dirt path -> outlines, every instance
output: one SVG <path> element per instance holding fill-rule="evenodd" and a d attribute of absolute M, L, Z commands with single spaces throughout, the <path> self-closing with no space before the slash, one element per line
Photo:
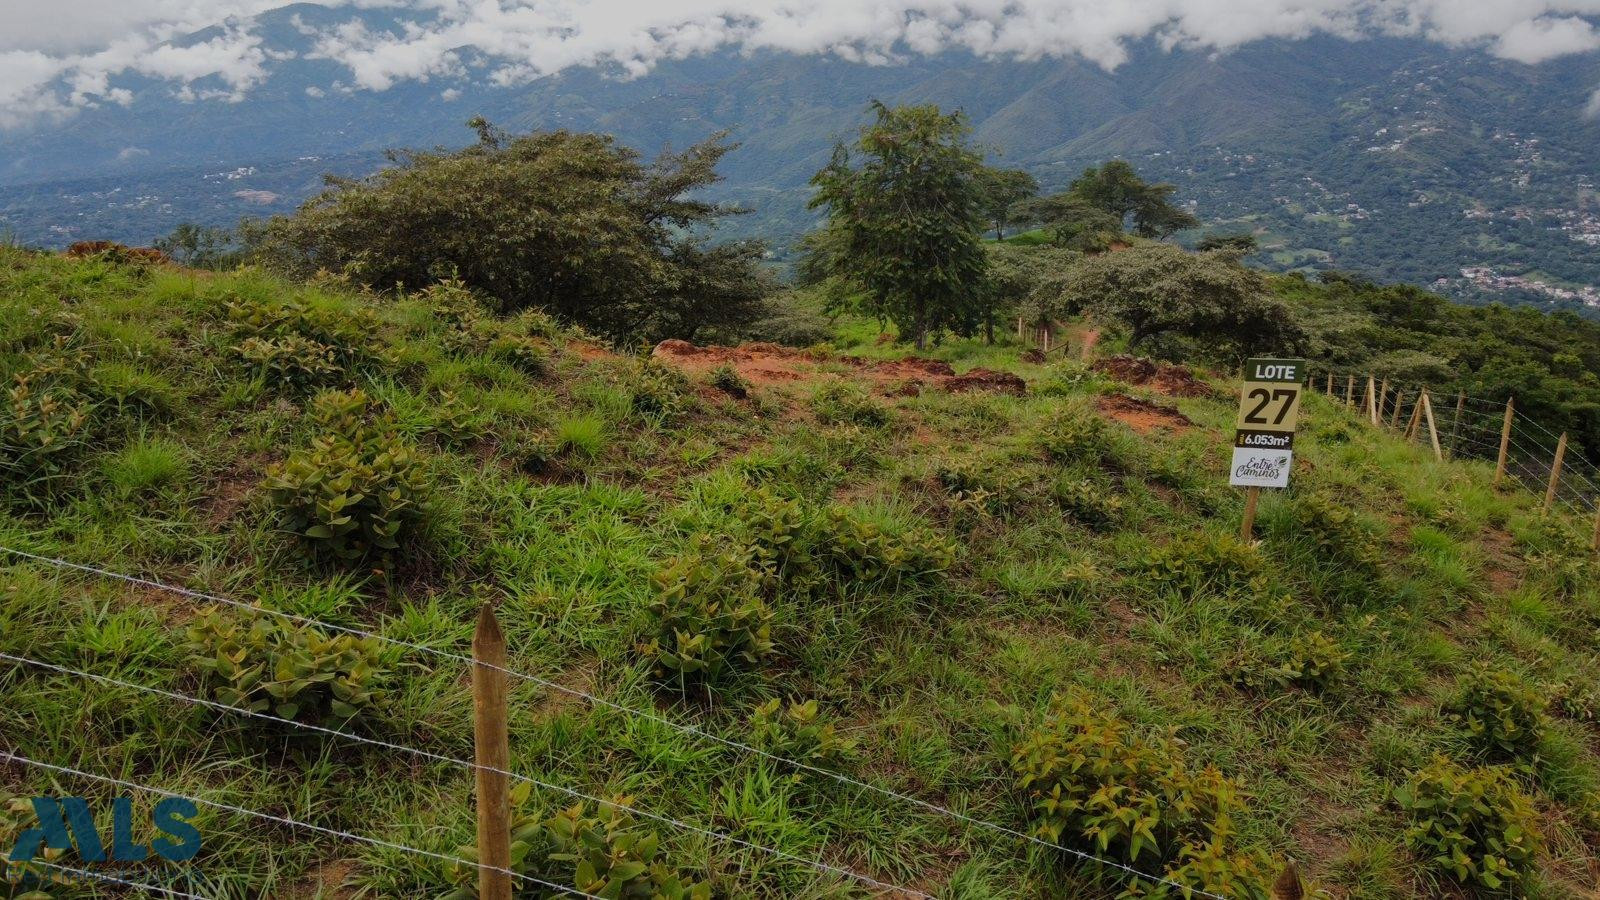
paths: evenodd
<path fill-rule="evenodd" d="M 873 361 L 850 355 L 827 355 L 760 342 L 731 347 L 711 346 L 700 347 L 685 341 L 673 339 L 661 342 L 651 354 L 691 373 L 703 373 L 722 366 L 730 366 L 747 381 L 756 386 L 782 384 L 828 377 L 842 364 L 852 375 L 872 381 L 883 393 L 914 394 L 926 387 L 954 393 L 973 391 L 990 391 L 1022 396 L 1027 384 L 1015 374 L 979 368 L 958 375 L 948 363 L 913 356 L 895 360 Z"/>

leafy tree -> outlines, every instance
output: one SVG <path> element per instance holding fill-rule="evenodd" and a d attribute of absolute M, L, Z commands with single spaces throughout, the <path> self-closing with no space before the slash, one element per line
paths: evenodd
<path fill-rule="evenodd" d="M 809 206 L 828 209 L 827 265 L 831 274 L 859 287 L 867 314 L 890 318 L 921 350 L 929 337 L 947 329 L 969 335 L 982 319 L 987 261 L 979 237 L 983 196 L 978 176 L 982 162 L 968 144 L 969 127 L 962 113 L 944 114 L 935 105 L 890 107 L 875 101 L 871 107 L 876 121 L 862 129 L 856 148 L 862 163 L 855 166 L 850 149 L 838 144 L 831 161 L 811 181 L 817 190 Z"/>
<path fill-rule="evenodd" d="M 1058 247 L 1023 247 L 997 243 L 986 246 L 990 259 L 991 306 L 995 316 L 1009 320 L 1021 316 L 1027 324 L 1036 326 L 1075 314 L 1082 310 L 1067 305 L 1063 292 L 1063 286 L 1071 268 L 1084 258 L 1081 252 Z"/>
<path fill-rule="evenodd" d="M 1099 252 L 1109 249 L 1124 236 L 1122 220 L 1069 191 L 1053 195 L 1030 198 L 1016 204 L 1011 211 L 1015 221 L 1044 227 L 1050 231 L 1052 243 L 1062 247 L 1083 252 Z"/>
<path fill-rule="evenodd" d="M 1234 233 L 1215 233 L 1209 234 L 1200 239 L 1196 245 L 1196 249 L 1205 252 L 1224 250 L 1246 255 L 1255 252 L 1258 248 L 1258 242 L 1256 236 L 1250 232 L 1238 232 Z"/>
<path fill-rule="evenodd" d="M 1028 172 L 1017 169 L 998 169 L 985 166 L 978 171 L 979 187 L 982 193 L 981 212 L 986 221 L 994 228 L 996 240 L 1003 239 L 1005 230 L 1013 221 L 1011 210 L 1014 205 L 1037 195 L 1039 188 L 1037 180 Z"/>
<path fill-rule="evenodd" d="M 1130 164 L 1121 160 L 1112 160 L 1097 168 L 1091 166 L 1069 185 L 1068 193 L 1113 217 L 1125 227 L 1131 220 L 1132 232 L 1142 237 L 1158 239 L 1166 237 L 1175 231 L 1199 225 L 1199 220 L 1187 211 L 1172 204 L 1170 197 L 1176 191 L 1173 185 L 1162 183 L 1150 184 L 1141 179 Z"/>
<path fill-rule="evenodd" d="M 1238 359 L 1253 353 L 1295 353 L 1305 345 L 1306 335 L 1286 304 L 1271 295 L 1265 275 L 1239 265 L 1235 256 L 1224 252 L 1193 254 L 1171 245 L 1153 244 L 1089 258 L 1069 271 L 1062 283 L 1061 302 L 1122 323 L 1128 328 L 1132 347 L 1154 343 L 1173 354 L 1184 348 L 1215 358 Z"/>
<path fill-rule="evenodd" d="M 734 147 L 720 135 L 648 164 L 608 136 L 558 130 L 511 137 L 480 118 L 468 123 L 478 132 L 478 143 L 458 151 L 399 151 L 389 154 L 394 165 L 362 180 L 329 178 L 329 187 L 290 217 L 274 217 L 255 234 L 256 252 L 265 262 L 299 276 L 325 270 L 342 273 L 377 289 L 419 289 L 451 276 L 497 301 L 504 313 L 535 307 L 617 338 L 691 337 L 709 325 L 737 326 L 762 313 L 759 302 L 767 287 L 760 270 L 761 247 L 751 244 L 708 246 L 702 232 L 732 211 L 698 198 L 699 190 L 717 182 L 716 165 Z"/>
<path fill-rule="evenodd" d="M 228 229 L 186 222 L 180 224 L 167 236 L 156 240 L 153 245 L 179 263 L 193 268 L 214 269 L 230 268 L 242 261 L 242 249 L 237 245 L 235 235 Z"/>

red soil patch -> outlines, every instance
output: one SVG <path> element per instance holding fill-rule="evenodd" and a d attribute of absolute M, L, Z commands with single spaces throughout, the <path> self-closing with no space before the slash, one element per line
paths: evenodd
<path fill-rule="evenodd" d="M 1098 401 L 1097 406 L 1101 413 L 1129 425 L 1137 432 L 1143 434 L 1159 429 L 1182 431 L 1193 423 L 1175 408 L 1120 394 L 1105 395 Z"/>
<path fill-rule="evenodd" d="M 110 259 L 120 262 L 136 262 L 161 265 L 169 265 L 174 262 L 166 253 L 153 248 L 133 248 L 119 243 L 108 241 L 83 241 L 72 244 L 64 254 L 70 258 L 84 258 L 103 254 Z"/>
<path fill-rule="evenodd" d="M 876 382 L 884 393 L 891 395 L 914 395 L 925 387 L 936 387 L 953 393 L 983 390 L 1022 395 L 1026 389 L 1025 381 L 1013 374 L 977 368 L 959 377 L 950 365 L 942 361 L 913 357 L 873 362 L 856 356 L 827 357 L 813 352 L 761 342 L 744 344 L 736 347 L 709 346 L 701 347 L 682 340 L 670 339 L 657 344 L 652 355 L 691 372 L 701 372 L 725 365 L 731 366 L 748 381 L 757 385 L 817 378 L 827 374 L 819 369 L 819 364 L 830 362 L 848 365 L 861 376 Z"/>
<path fill-rule="evenodd" d="M 1163 364 L 1147 359 L 1124 355 L 1117 355 L 1094 362 L 1090 368 L 1126 383 L 1146 387 L 1168 396 L 1191 397 L 1209 397 L 1217 395 L 1215 390 L 1201 380 L 1187 366 Z"/>

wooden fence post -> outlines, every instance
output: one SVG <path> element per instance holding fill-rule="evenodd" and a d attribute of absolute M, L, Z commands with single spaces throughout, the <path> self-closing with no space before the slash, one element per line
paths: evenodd
<path fill-rule="evenodd" d="M 1381 427 L 1386 417 L 1385 412 L 1387 408 L 1388 397 L 1389 379 L 1386 377 L 1381 383 L 1377 396 L 1376 414 L 1377 420 L 1374 424 Z"/>
<path fill-rule="evenodd" d="M 1303 886 L 1293 861 L 1286 863 L 1284 868 L 1273 882 L 1269 894 L 1271 900 L 1303 900 L 1305 895 Z"/>
<path fill-rule="evenodd" d="M 1253 526 L 1260 490 L 1258 486 L 1248 486 L 1246 493 L 1246 503 L 1241 525 L 1240 535 L 1241 541 L 1248 543 L 1253 539 Z"/>
<path fill-rule="evenodd" d="M 1568 437 L 1564 430 L 1559 438 L 1553 461 L 1544 502 L 1543 510 L 1546 514 L 1551 511 L 1558 489 L 1560 476 L 1564 460 Z"/>
<path fill-rule="evenodd" d="M 1432 447 L 1435 454 L 1436 461 L 1442 461 L 1443 454 L 1437 430 L 1435 416 L 1431 403 L 1431 396 L 1424 390 L 1421 401 L 1423 411 L 1430 437 Z"/>
<path fill-rule="evenodd" d="M 1367 409 L 1370 419 L 1371 425 L 1375 427 L 1378 425 L 1378 413 L 1376 403 L 1375 383 L 1373 376 L 1369 374 L 1367 382 L 1366 401 L 1367 399 Z"/>
<path fill-rule="evenodd" d="M 1331 370 L 1326 375 L 1325 393 L 1328 398 L 1333 399 L 1334 397 L 1333 384 L 1333 374 Z"/>
<path fill-rule="evenodd" d="M 509 743 L 507 718 L 506 643 L 491 606 L 486 603 L 480 609 L 472 645 L 474 663 L 472 677 L 475 745 L 478 854 L 478 895 L 481 900 L 510 900 L 513 890 L 511 868 L 509 789 Z"/>
<path fill-rule="evenodd" d="M 1394 406 L 1389 425 L 1390 429 L 1398 429 L 1405 397 L 1404 391 L 1397 387 L 1394 402 Z"/>
<path fill-rule="evenodd" d="M 1424 404 L 1427 394 L 1424 389 L 1414 403 L 1412 413 L 1410 417 L 1404 434 L 1405 440 L 1410 441 L 1416 437 L 1421 420 Z"/>
<path fill-rule="evenodd" d="M 1347 386 L 1345 400 L 1345 405 L 1349 407 L 1353 406 L 1354 400 L 1354 391 L 1355 379 L 1353 374 L 1347 377 Z"/>
<path fill-rule="evenodd" d="M 1597 498 L 1595 521 L 1592 542 L 1592 549 L 1600 552 L 1600 498 Z"/>
<path fill-rule="evenodd" d="M 1449 444 L 1451 455 L 1454 456 L 1458 445 L 1459 429 L 1464 410 L 1465 399 L 1464 392 L 1458 392 L 1458 400 L 1456 406 L 1449 440 Z"/>
<path fill-rule="evenodd" d="M 1507 466 L 1509 445 L 1514 411 L 1514 398 L 1508 397 L 1505 411 L 1496 467 L 1492 482 L 1492 486 L 1498 486 L 1503 478 Z"/>

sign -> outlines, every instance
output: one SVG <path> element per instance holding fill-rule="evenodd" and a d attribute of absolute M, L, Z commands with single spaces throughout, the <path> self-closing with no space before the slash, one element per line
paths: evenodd
<path fill-rule="evenodd" d="M 1230 485 L 1237 486 L 1287 488 L 1292 461 L 1292 449 L 1306 367 L 1303 360 L 1254 358 L 1246 361 L 1230 471 Z"/>

